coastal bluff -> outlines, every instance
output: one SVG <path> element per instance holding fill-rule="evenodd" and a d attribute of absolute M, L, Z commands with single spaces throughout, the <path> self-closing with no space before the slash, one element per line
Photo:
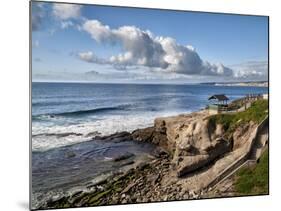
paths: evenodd
<path fill-rule="evenodd" d="M 152 127 L 138 129 L 132 132 L 122 132 L 105 137 L 101 137 L 105 142 L 113 139 L 119 142 L 125 140 L 155 144 L 157 150 L 148 162 L 141 162 L 124 172 L 120 172 L 102 180 L 96 184 L 92 184 L 90 188 L 86 188 L 69 194 L 63 195 L 58 198 L 52 198 L 39 206 L 41 208 L 48 208 L 90 206 L 116 204 L 122 204 L 148 202 L 178 200 L 215 197 L 224 196 L 228 194 L 222 191 L 225 187 L 233 187 L 233 181 L 224 180 L 230 175 L 250 160 L 256 162 L 267 148 L 268 142 L 268 101 L 261 100 L 255 103 L 245 111 L 224 114 L 210 115 L 207 110 L 203 110 L 196 112 L 174 116 L 156 118 Z M 238 193 L 234 191 L 229 194 L 233 196 Z M 221 189 L 217 188 L 222 181 Z M 122 159 L 127 159 L 127 157 L 122 157 Z"/>
<path fill-rule="evenodd" d="M 242 119 L 238 119 L 236 126 L 230 131 L 225 125 L 213 121 L 207 110 L 170 117 L 158 118 L 154 120 L 154 127 L 136 130 L 132 134 L 133 139 L 139 141 L 144 141 L 153 143 L 159 146 L 167 152 L 171 157 L 171 162 L 172 170 L 178 178 L 179 182 L 187 185 L 189 189 L 198 191 L 207 188 L 217 180 L 219 175 L 222 175 L 226 169 L 235 167 L 245 161 L 255 151 L 262 151 L 268 140 L 268 116 L 260 123 L 254 121 L 250 121 L 242 124 Z M 231 116 L 236 114 L 227 114 Z M 256 159 L 261 155 L 259 154 Z"/>
<path fill-rule="evenodd" d="M 204 110 L 205 111 L 196 112 L 189 114 L 155 119 L 154 123 L 154 127 L 142 129 L 133 132 L 132 136 L 134 140 L 151 142 L 159 146 L 172 156 L 172 162 L 176 170 L 179 177 L 183 176 L 188 173 L 196 170 L 210 163 L 220 156 L 231 150 L 232 144 L 231 142 L 223 138 L 224 131 L 221 124 L 215 125 L 211 124 L 208 118 L 208 112 Z"/>
<path fill-rule="evenodd" d="M 141 129 L 133 132 L 132 135 L 133 139 L 140 141 L 148 141 L 158 145 L 168 152 L 172 157 L 172 162 L 176 170 L 178 177 L 182 177 L 186 174 L 201 168 L 228 152 L 231 151 L 233 143 L 231 141 L 223 139 L 224 131 L 223 126 L 220 124 L 215 125 L 210 122 L 208 118 L 209 114 L 205 109 L 204 111 L 196 112 L 189 114 L 155 119 L 154 127 L 152 128 Z"/>

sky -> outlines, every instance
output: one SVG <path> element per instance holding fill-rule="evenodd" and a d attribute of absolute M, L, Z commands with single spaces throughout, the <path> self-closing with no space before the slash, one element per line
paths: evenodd
<path fill-rule="evenodd" d="M 268 80 L 268 17 L 260 16 L 252 16 L 180 11 L 132 8 L 55 3 L 32 2 L 32 13 L 31 17 L 32 33 L 32 81 L 60 81 L 130 83 L 188 83 L 234 81 L 253 81 Z"/>

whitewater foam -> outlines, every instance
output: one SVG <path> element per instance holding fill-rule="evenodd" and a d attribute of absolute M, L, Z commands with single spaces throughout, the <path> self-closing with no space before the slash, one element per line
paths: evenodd
<path fill-rule="evenodd" d="M 51 124 L 47 125 L 40 123 L 34 122 L 32 126 L 32 151 L 45 151 L 50 149 L 82 142 L 91 140 L 93 137 L 89 136 L 89 134 L 109 135 L 118 132 L 126 131 L 131 132 L 136 129 L 152 126 L 155 118 L 160 117 L 176 115 L 181 112 L 148 112 L 141 114 L 118 115 L 104 116 L 100 117 L 100 119 L 93 121 L 89 121 L 77 124 L 67 124 L 63 125 Z M 66 137 L 60 134 L 71 134 Z"/>

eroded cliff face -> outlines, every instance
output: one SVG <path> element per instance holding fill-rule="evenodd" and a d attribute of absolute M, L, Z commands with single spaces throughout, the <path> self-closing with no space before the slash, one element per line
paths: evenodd
<path fill-rule="evenodd" d="M 208 120 L 209 115 L 205 110 L 187 115 L 182 115 L 171 117 L 159 118 L 155 119 L 154 127 L 138 130 L 132 133 L 133 139 L 141 141 L 148 141 L 158 145 L 167 151 L 172 157 L 172 161 L 178 177 L 182 177 L 189 173 L 200 169 L 225 156 L 226 154 L 236 150 L 243 150 L 251 134 L 257 125 L 252 122 L 243 126 L 237 128 L 229 139 L 224 138 L 225 131 L 221 124 L 215 124 Z"/>
<path fill-rule="evenodd" d="M 173 161 L 179 177 L 181 177 L 189 173 L 205 166 L 220 156 L 231 150 L 232 146 L 231 141 L 226 140 L 222 139 L 224 132 L 222 125 L 212 125 L 208 118 L 206 113 L 202 112 L 188 116 L 188 115 L 176 117 L 164 118 L 160 118 L 155 120 L 155 131 L 166 131 L 167 138 L 168 142 L 168 150 L 173 153 Z"/>

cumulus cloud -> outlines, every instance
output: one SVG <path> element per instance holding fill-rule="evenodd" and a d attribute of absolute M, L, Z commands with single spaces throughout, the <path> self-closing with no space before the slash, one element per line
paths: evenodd
<path fill-rule="evenodd" d="M 105 25 L 104 25 L 100 22 L 96 20 L 87 20 L 82 26 L 82 30 L 84 30 L 90 34 L 93 39 L 99 42 L 113 42 L 115 38 L 109 26 Z"/>
<path fill-rule="evenodd" d="M 61 27 L 62 29 L 66 29 L 74 25 L 72 21 L 62 21 L 61 23 Z"/>
<path fill-rule="evenodd" d="M 259 80 L 268 80 L 268 61 L 251 61 L 247 62 L 233 65 L 231 66 L 234 70 L 234 77 L 238 79 L 240 78 L 240 79 Z"/>
<path fill-rule="evenodd" d="M 116 67 L 139 66 L 154 68 L 158 68 L 167 73 L 177 73 L 191 75 L 211 75 L 232 76 L 232 69 L 228 68 L 221 64 L 211 64 L 207 61 L 203 61 L 195 50 L 195 48 L 191 46 L 185 46 L 177 43 L 175 39 L 168 37 L 156 37 L 149 31 L 144 31 L 134 26 L 123 26 L 116 29 L 112 29 L 108 26 L 103 24 L 97 20 L 87 20 L 82 26 L 82 30 L 83 30 L 90 34 L 91 38 L 100 43 L 112 45 L 117 44 L 122 44 L 123 52 L 117 55 L 114 55 L 107 59 L 105 63 L 114 65 Z M 95 63 L 95 61 L 100 62 L 97 56 L 89 60 Z M 82 60 L 89 61 L 84 59 L 80 57 Z"/>
<path fill-rule="evenodd" d="M 82 52 L 78 53 L 78 57 L 82 60 L 89 63 L 103 64 L 107 64 L 109 62 L 105 60 L 96 56 L 93 52 L 89 51 L 85 52 Z"/>
<path fill-rule="evenodd" d="M 54 4 L 53 7 L 53 13 L 58 19 L 65 20 L 73 18 L 77 18 L 80 17 L 81 10 L 82 6 L 81 5 L 69 4 L 60 3 L 58 4 Z"/>

